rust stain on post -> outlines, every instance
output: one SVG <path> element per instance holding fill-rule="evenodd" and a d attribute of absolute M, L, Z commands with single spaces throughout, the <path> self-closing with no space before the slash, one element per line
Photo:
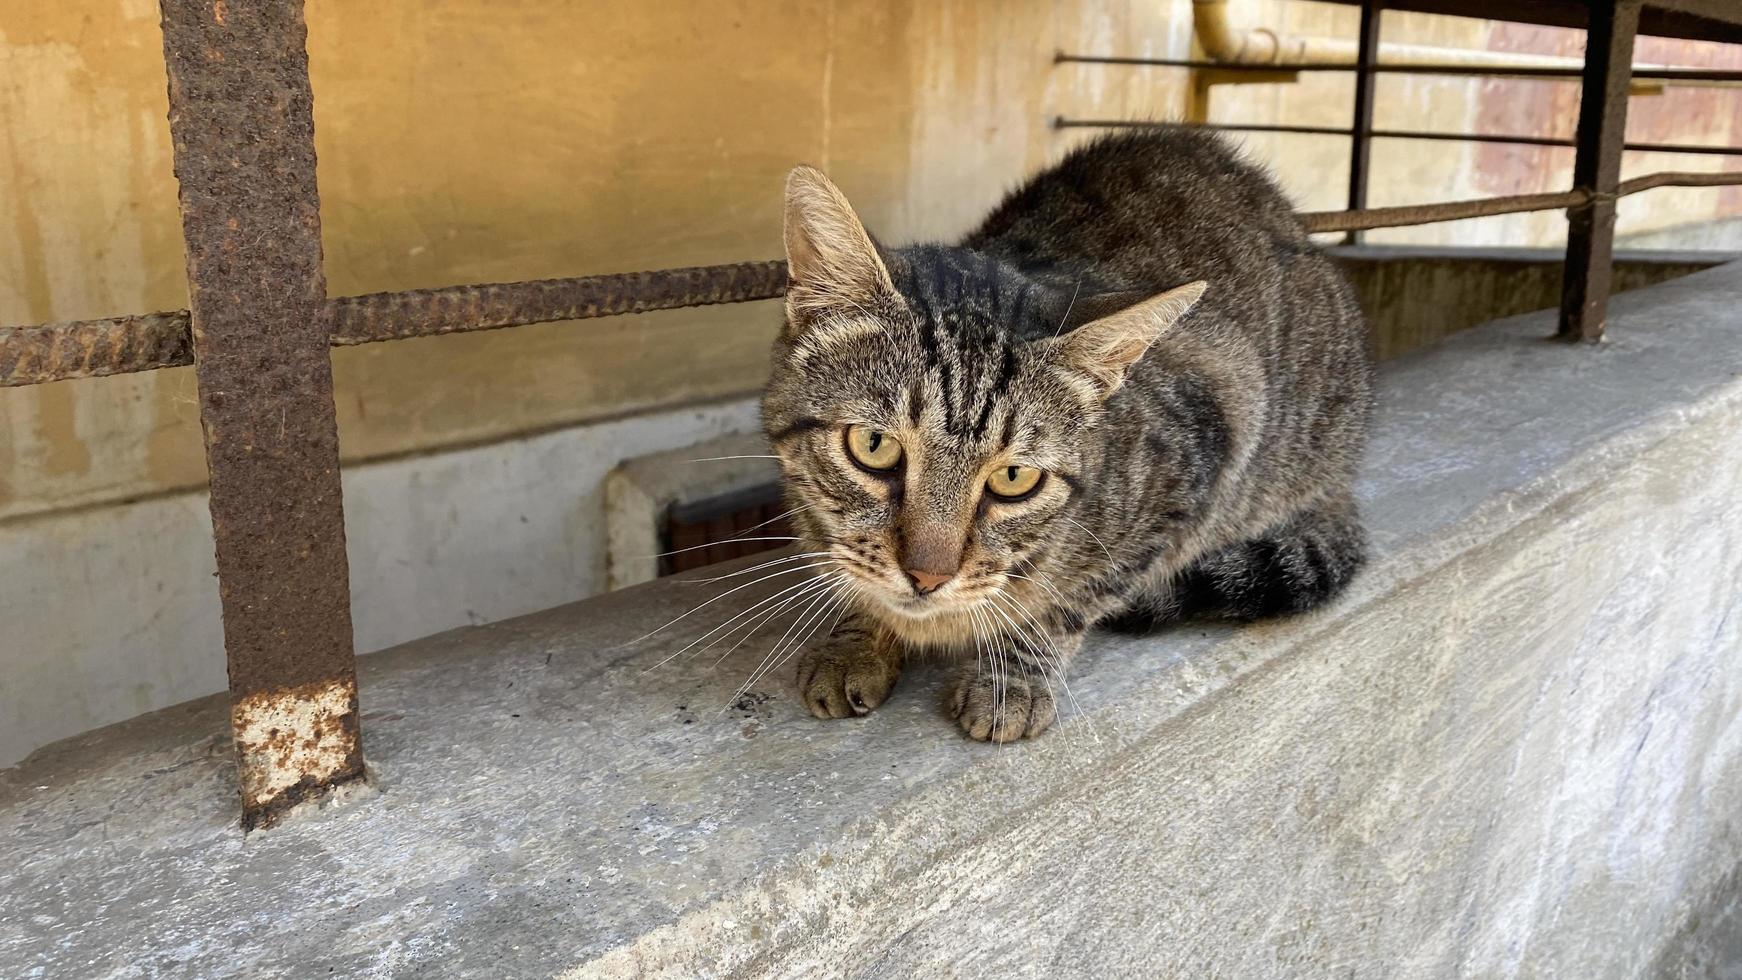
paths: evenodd
<path fill-rule="evenodd" d="M 362 762 L 356 731 L 357 694 L 354 677 L 348 676 L 333 681 L 304 684 L 280 690 L 249 693 L 233 698 L 231 715 L 240 764 L 242 799 L 256 802 L 257 812 L 270 816 L 360 773 Z"/>
<path fill-rule="evenodd" d="M 263 0 L 226 7 L 211 0 L 161 0 L 174 160 L 187 247 L 192 342 L 211 485 L 210 497 L 234 722 L 241 772 L 244 827 L 260 826 L 300 799 L 363 774 L 329 346 L 330 324 L 322 265 L 312 114 L 302 0 Z"/>

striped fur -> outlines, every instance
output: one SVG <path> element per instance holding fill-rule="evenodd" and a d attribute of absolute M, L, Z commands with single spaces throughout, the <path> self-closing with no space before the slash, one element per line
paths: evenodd
<path fill-rule="evenodd" d="M 1304 611 L 1338 594 L 1362 562 L 1365 544 L 1350 488 L 1370 416 L 1370 373 L 1362 318 L 1348 284 L 1311 242 L 1271 180 L 1213 136 L 1181 129 L 1104 139 L 1079 149 L 1017 190 L 958 245 L 878 246 L 825 177 L 801 168 L 788 183 L 787 241 L 793 284 L 764 402 L 764 421 L 810 550 L 826 550 L 851 583 L 852 615 L 800 665 L 801 694 L 814 714 L 840 718 L 874 709 L 889 693 L 909 652 L 935 651 L 976 657 L 957 686 L 951 707 L 971 737 L 1004 740 L 1037 734 L 1055 717 L 1054 692 L 1088 629 L 1099 623 L 1133 629 L 1206 612 L 1245 618 Z M 960 572 L 937 592 L 918 594 L 901 567 L 910 539 L 959 548 Z M 868 425 L 901 441 L 906 455 L 896 473 L 869 473 L 846 456 L 842 435 L 847 424 Z M 1029 499 L 1005 503 L 982 492 L 988 472 L 1009 465 L 1031 466 L 1047 474 Z"/>

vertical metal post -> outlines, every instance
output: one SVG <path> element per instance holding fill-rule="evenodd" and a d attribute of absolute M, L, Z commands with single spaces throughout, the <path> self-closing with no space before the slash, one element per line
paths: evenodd
<path fill-rule="evenodd" d="M 1366 209 L 1369 177 L 1371 141 L 1375 87 L 1375 74 L 1371 69 L 1378 59 L 1381 0 L 1366 0 L 1362 3 L 1356 67 L 1349 179 L 1348 210 Z M 1345 234 L 1345 243 L 1354 244 L 1360 241 L 1362 232 L 1351 231 Z"/>
<path fill-rule="evenodd" d="M 298 801 L 362 774 L 354 657 L 316 183 L 312 112 L 302 0 L 160 0 L 169 89 L 170 120 L 188 267 L 193 348 L 210 479 L 210 497 L 245 827 L 259 826 Z"/>
<path fill-rule="evenodd" d="M 1590 4 L 1576 144 L 1574 187 L 1591 193 L 1591 204 L 1568 209 L 1569 230 L 1558 336 L 1563 339 L 1596 342 L 1602 339 L 1612 278 L 1612 252 L 1634 43 L 1641 7 L 1640 0 Z"/>

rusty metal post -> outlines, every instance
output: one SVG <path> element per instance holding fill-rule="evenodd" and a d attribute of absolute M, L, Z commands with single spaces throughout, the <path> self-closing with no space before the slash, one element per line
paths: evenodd
<path fill-rule="evenodd" d="M 1634 43 L 1641 9 L 1641 0 L 1591 4 L 1576 142 L 1574 190 L 1589 193 L 1591 203 L 1568 210 L 1569 229 L 1558 338 L 1596 343 L 1602 339 L 1612 278 L 1612 252 Z"/>
<path fill-rule="evenodd" d="M 295 803 L 362 774 L 355 668 L 320 233 L 303 0 L 161 0 L 174 160 L 187 252 L 193 349 L 210 478 L 210 498 L 245 828 L 261 825 Z"/>
<path fill-rule="evenodd" d="M 1380 0 L 1362 0 L 1356 65 L 1349 178 L 1348 210 L 1354 211 L 1366 209 L 1369 178 L 1376 78 L 1373 68 L 1377 61 L 1380 36 Z M 1361 231 L 1353 230 L 1345 235 L 1345 244 L 1357 244 L 1361 239 Z"/>

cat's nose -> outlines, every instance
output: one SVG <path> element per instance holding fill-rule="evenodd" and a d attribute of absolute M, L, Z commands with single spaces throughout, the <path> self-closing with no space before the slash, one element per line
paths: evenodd
<path fill-rule="evenodd" d="M 913 582 L 917 591 L 922 594 L 930 593 L 954 578 L 953 573 L 947 574 L 942 574 L 916 569 L 905 569 L 906 573 Z"/>

